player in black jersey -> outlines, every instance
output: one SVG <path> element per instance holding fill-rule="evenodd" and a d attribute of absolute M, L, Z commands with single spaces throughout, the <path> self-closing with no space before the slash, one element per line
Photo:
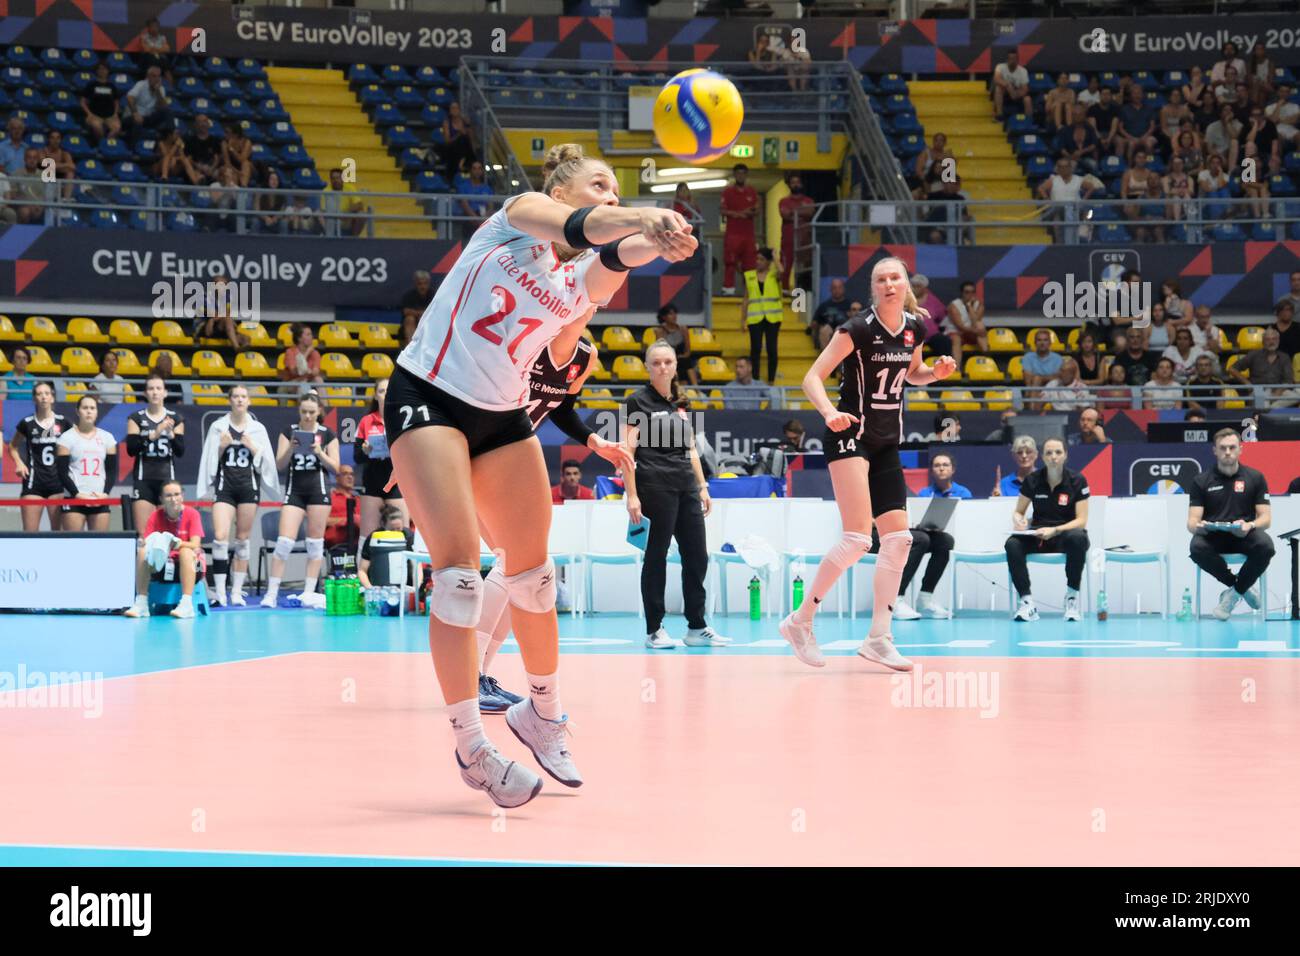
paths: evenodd
<path fill-rule="evenodd" d="M 371 534 L 383 526 L 380 515 L 383 507 L 390 504 L 399 510 L 405 528 L 410 524 L 409 515 L 400 489 L 392 481 L 392 461 L 389 453 L 383 411 L 389 385 L 388 378 L 374 382 L 374 393 L 369 412 L 357 424 L 354 442 L 354 463 L 360 472 L 362 490 L 360 498 L 359 541 L 363 543 L 368 540 Z"/>
<path fill-rule="evenodd" d="M 132 412 L 127 421 L 126 452 L 137 460 L 133 469 L 132 511 L 136 529 L 144 528 L 153 512 L 161 503 L 161 491 L 163 483 L 176 479 L 175 459 L 184 455 L 185 446 L 185 423 L 164 407 L 167 391 L 166 381 L 161 375 L 151 374 L 145 381 L 146 408 Z"/>
<path fill-rule="evenodd" d="M 780 631 L 803 663 L 823 667 L 825 662 L 813 636 L 812 621 L 820 603 L 842 573 L 871 550 L 873 519 L 880 535 L 880 546 L 873 583 L 873 614 L 870 632 L 857 654 L 896 670 L 910 670 L 912 665 L 893 646 L 890 631 L 893 607 L 911 543 L 906 510 L 907 491 L 898 450 L 901 438 L 904 383 L 922 385 L 951 376 L 957 367 L 951 357 L 941 357 L 930 367 L 921 361 L 925 313 L 917 304 L 904 263 L 895 257 L 877 261 L 872 271 L 872 309 L 858 313 L 840 327 L 803 380 L 803 388 L 828 425 L 823 444 L 842 521 L 843 536 L 820 563 L 806 601 L 780 624 Z M 839 407 L 831 405 L 823 382 L 843 363 Z"/>
<path fill-rule="evenodd" d="M 299 422 L 295 425 L 285 426 L 278 438 L 276 466 L 288 472 L 285 504 L 281 511 L 278 536 L 273 554 L 267 592 L 261 603 L 263 607 L 276 607 L 279 587 L 286 563 L 305 517 L 307 522 L 306 539 L 307 565 L 304 589 L 299 599 L 303 607 L 324 607 L 324 596 L 315 592 L 324 553 L 324 534 L 331 507 L 327 472 L 337 473 L 340 465 L 338 439 L 332 430 L 318 422 L 321 409 L 320 401 L 313 392 L 299 398 Z"/>
<path fill-rule="evenodd" d="M 60 435 L 73 429 L 73 423 L 66 417 L 53 411 L 55 393 L 52 381 L 39 381 L 33 387 L 35 413 L 20 420 L 8 447 L 21 483 L 21 497 L 36 499 L 65 497 L 65 493 L 57 469 L 57 443 Z M 23 531 L 28 533 L 39 531 L 42 506 L 25 506 L 21 508 Z M 51 531 L 61 527 L 60 505 L 45 506 L 48 512 Z M 20 440 L 25 446 L 24 452 L 19 451 Z"/>

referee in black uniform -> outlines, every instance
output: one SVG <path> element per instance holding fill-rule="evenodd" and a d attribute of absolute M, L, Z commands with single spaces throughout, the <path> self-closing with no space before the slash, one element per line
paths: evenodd
<path fill-rule="evenodd" d="M 1227 621 L 1237 603 L 1242 597 L 1253 610 L 1261 607 L 1261 596 L 1255 584 L 1267 568 L 1276 550 L 1267 530 L 1271 523 L 1271 507 L 1266 481 L 1259 471 L 1240 464 L 1241 442 L 1236 430 L 1224 428 L 1214 434 L 1215 469 L 1197 475 L 1191 482 L 1187 526 L 1191 534 L 1190 557 L 1196 565 L 1226 586 L 1212 614 L 1220 620 Z M 1247 559 L 1235 576 L 1226 564 L 1223 554 L 1244 554 Z M 1206 523 L 1231 523 L 1232 530 L 1212 530 Z"/>
<path fill-rule="evenodd" d="M 704 518 L 712 508 L 686 407 L 676 376 L 676 349 L 662 338 L 648 348 L 645 358 L 652 382 L 627 396 L 623 443 L 635 457 L 636 470 L 623 472 L 629 520 L 639 524 L 643 515 L 651 522 L 640 579 L 647 631 L 646 647 L 668 650 L 676 645 L 663 627 L 667 554 L 671 540 L 677 538 L 682 566 L 682 586 L 688 630 L 683 642 L 688 646 L 721 646 L 729 642 L 708 626 L 705 617 L 708 556 Z"/>

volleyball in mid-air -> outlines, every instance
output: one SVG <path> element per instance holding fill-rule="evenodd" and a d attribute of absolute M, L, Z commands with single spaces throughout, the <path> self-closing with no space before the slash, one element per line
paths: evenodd
<path fill-rule="evenodd" d="M 684 70 L 668 81 L 658 95 L 654 108 L 653 127 L 658 143 L 666 152 L 687 163 L 707 163 L 727 153 L 739 134 L 744 115 L 744 106 L 740 93 L 730 80 L 718 73 L 700 68 Z"/>

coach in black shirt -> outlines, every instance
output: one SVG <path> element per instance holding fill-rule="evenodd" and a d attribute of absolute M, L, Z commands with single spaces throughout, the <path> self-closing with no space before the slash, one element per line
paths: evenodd
<path fill-rule="evenodd" d="M 1272 538 L 1265 532 L 1271 523 L 1271 509 L 1266 481 L 1259 471 L 1240 464 L 1241 442 L 1236 430 L 1224 428 L 1214 435 L 1215 469 L 1197 475 L 1190 485 L 1187 526 L 1192 535 L 1190 555 L 1195 564 L 1226 586 L 1213 613 L 1216 618 L 1226 621 L 1239 600 L 1244 598 L 1250 607 L 1257 609 L 1261 606 L 1261 597 L 1254 585 L 1267 568 L 1275 552 Z M 1245 554 L 1247 559 L 1235 576 L 1223 558 L 1223 554 Z M 1235 525 L 1231 530 L 1209 530 L 1206 522 L 1227 522 Z"/>
<path fill-rule="evenodd" d="M 1079 590 L 1089 544 L 1086 528 L 1090 493 L 1086 480 L 1078 473 L 1065 467 L 1067 456 L 1064 441 L 1053 437 L 1044 443 L 1042 453 L 1044 467 L 1028 475 L 1022 483 L 1013 519 L 1014 529 L 1019 532 L 1034 531 L 1034 535 L 1014 534 L 1006 540 L 1005 549 L 1012 580 L 1021 600 L 1014 617 L 1018 621 L 1037 621 L 1038 612 L 1030 594 L 1030 578 L 1027 567 L 1027 557 L 1032 554 L 1061 553 L 1066 554 L 1066 574 L 1067 586 L 1064 617 L 1065 621 L 1080 621 Z M 1031 504 L 1033 509 L 1032 521 L 1027 521 L 1025 515 Z"/>

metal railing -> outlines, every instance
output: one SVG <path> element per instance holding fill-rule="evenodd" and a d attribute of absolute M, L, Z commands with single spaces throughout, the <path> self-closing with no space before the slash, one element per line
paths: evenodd
<path fill-rule="evenodd" d="M 477 129 L 482 154 L 495 190 L 499 193 L 509 195 L 529 190 L 534 187 L 511 147 L 508 139 L 477 76 L 473 58 L 463 58 L 459 69 L 459 94 L 462 110 Z"/>

